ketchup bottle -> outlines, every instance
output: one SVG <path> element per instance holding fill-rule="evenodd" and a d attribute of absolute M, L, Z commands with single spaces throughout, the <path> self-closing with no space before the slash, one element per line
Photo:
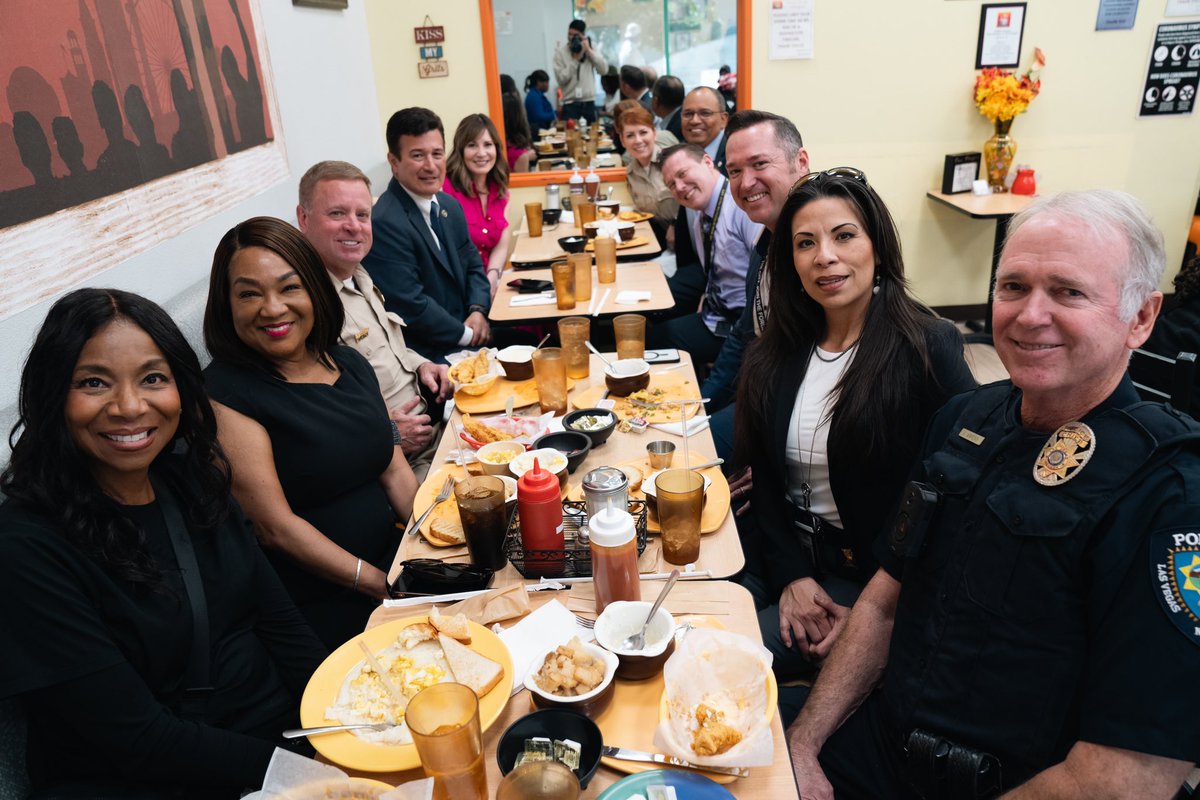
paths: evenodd
<path fill-rule="evenodd" d="M 590 518 L 589 525 L 596 614 L 602 613 L 608 604 L 615 601 L 641 601 L 640 578 L 638 570 L 636 533 L 632 516 L 624 511 L 609 505 Z"/>
<path fill-rule="evenodd" d="M 535 456 L 532 469 L 525 472 L 518 481 L 517 494 L 519 526 L 523 548 L 526 552 L 525 573 L 527 577 L 554 577 L 562 574 L 564 562 L 564 533 L 560 485 L 557 477 L 549 471 L 542 468 Z M 556 550 L 560 555 L 553 555 Z"/>

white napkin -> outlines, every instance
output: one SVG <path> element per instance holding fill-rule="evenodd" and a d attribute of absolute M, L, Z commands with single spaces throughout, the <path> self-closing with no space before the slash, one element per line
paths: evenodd
<path fill-rule="evenodd" d="M 708 416 L 697 416 L 690 418 L 687 422 L 687 435 L 692 436 L 707 429 L 710 425 Z M 665 432 L 681 436 L 683 435 L 683 427 L 682 423 L 676 422 L 668 423 L 655 423 L 651 426 Z"/>
<path fill-rule="evenodd" d="M 556 295 L 552 292 L 543 292 L 535 294 L 519 294 L 510 299 L 510 307 L 527 306 L 550 305 L 556 303 Z"/>
<path fill-rule="evenodd" d="M 616 304 L 634 304 L 644 301 L 649 301 L 651 298 L 651 292 L 647 290 L 624 290 L 617 294 L 615 300 Z"/>
<path fill-rule="evenodd" d="M 512 694 L 523 688 L 525 678 L 539 661 L 558 646 L 576 636 L 585 641 L 593 639 L 593 632 L 577 624 L 574 614 L 557 600 L 552 600 L 525 617 L 515 625 L 499 632 L 499 636 L 508 648 L 514 664 Z"/>

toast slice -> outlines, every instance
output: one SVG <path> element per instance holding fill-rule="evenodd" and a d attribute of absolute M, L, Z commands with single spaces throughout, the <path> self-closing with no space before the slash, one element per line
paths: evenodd
<path fill-rule="evenodd" d="M 502 665 L 482 655 L 456 640 L 443 634 L 439 634 L 438 639 L 442 646 L 445 657 L 457 682 L 465 685 L 472 689 L 478 697 L 483 697 L 500 682 L 503 672 Z"/>
<path fill-rule="evenodd" d="M 432 607 L 429 614 L 429 624 L 439 632 L 464 643 L 470 643 L 471 639 L 470 629 L 467 618 L 461 613 L 450 617 L 442 615 L 437 608 Z"/>
<path fill-rule="evenodd" d="M 403 628 L 399 633 L 397 638 L 403 649 L 410 650 L 420 643 L 426 641 L 430 641 L 436 639 L 437 633 L 436 629 L 431 625 L 427 623 L 414 623 Z"/>
<path fill-rule="evenodd" d="M 460 545 L 465 543 L 465 535 L 457 509 L 456 505 L 452 503 L 448 505 L 444 503 L 434 510 L 429 523 L 428 536 L 447 545 Z"/>

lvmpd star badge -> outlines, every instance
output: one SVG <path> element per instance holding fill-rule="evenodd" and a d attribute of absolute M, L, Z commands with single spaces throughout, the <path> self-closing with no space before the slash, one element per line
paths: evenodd
<path fill-rule="evenodd" d="M 1036 482 L 1044 486 L 1055 486 L 1067 482 L 1079 474 L 1095 452 L 1096 442 L 1094 433 L 1086 424 L 1079 422 L 1071 422 L 1062 426 L 1054 433 L 1043 447 L 1033 467 L 1033 476 Z"/>
<path fill-rule="evenodd" d="M 1200 531 L 1160 531 L 1153 534 L 1151 540 L 1150 565 L 1160 603 L 1174 625 L 1195 644 L 1200 645 Z"/>

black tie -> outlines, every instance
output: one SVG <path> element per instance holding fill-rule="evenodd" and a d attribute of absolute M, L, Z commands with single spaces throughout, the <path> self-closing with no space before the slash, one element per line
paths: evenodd
<path fill-rule="evenodd" d="M 432 230 L 439 247 L 444 247 L 444 235 L 441 220 L 441 216 L 439 207 L 436 201 L 431 202 L 430 218 L 430 222 Z"/>

